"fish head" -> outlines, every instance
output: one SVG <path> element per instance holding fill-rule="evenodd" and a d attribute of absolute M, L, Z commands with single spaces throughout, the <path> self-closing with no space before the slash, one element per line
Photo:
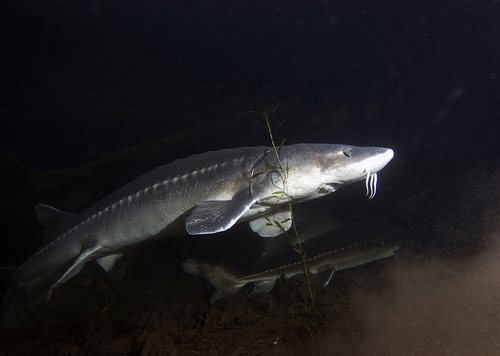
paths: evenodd
<path fill-rule="evenodd" d="M 394 156 L 394 152 L 391 148 L 371 147 L 363 147 L 344 145 L 327 145 L 332 146 L 325 150 L 321 150 L 318 160 L 320 164 L 322 175 L 323 184 L 344 185 L 365 179 L 368 175 L 375 174 L 385 167 Z"/>
<path fill-rule="evenodd" d="M 292 191 L 290 195 L 304 197 L 308 194 L 321 195 L 327 194 L 337 190 L 340 186 L 367 179 L 367 191 L 371 192 L 370 199 L 374 196 L 376 189 L 376 173 L 386 166 L 394 156 L 394 152 L 391 148 L 371 147 L 362 147 L 339 144 L 299 144 L 294 146 L 294 151 L 288 155 L 287 163 L 290 168 L 290 187 L 301 187 L 303 191 L 296 194 Z"/>

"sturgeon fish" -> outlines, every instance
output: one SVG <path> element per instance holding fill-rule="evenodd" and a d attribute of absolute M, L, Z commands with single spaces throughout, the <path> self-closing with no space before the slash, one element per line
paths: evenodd
<path fill-rule="evenodd" d="M 215 151 L 195 155 L 166 164 L 132 181 L 79 214 L 66 213 L 46 205 L 37 205 L 36 210 L 50 242 L 43 246 L 24 262 L 14 273 L 12 287 L 3 300 L 5 305 L 1 324 L 2 328 L 10 328 L 22 314 L 21 309 L 37 310 L 50 298 L 52 291 L 78 273 L 87 261 L 96 260 L 106 270 L 110 269 L 116 259 L 129 247 L 152 239 L 186 235 L 211 234 L 227 230 L 237 223 L 248 220 L 252 230 L 264 237 L 276 236 L 282 231 L 274 226 L 269 226 L 266 218 L 282 223 L 283 228 L 289 229 L 291 225 L 291 214 L 288 206 L 289 199 L 296 203 L 318 198 L 334 192 L 341 186 L 365 179 L 370 199 L 376 194 L 376 174 L 394 157 L 394 152 L 389 148 L 365 147 L 331 144 L 297 144 L 280 147 L 279 156 L 286 173 L 286 179 L 274 150 L 270 147 L 245 147 Z"/>
<path fill-rule="evenodd" d="M 409 231 L 403 228 L 386 223 L 370 222 L 357 222 L 352 224 L 334 228 L 306 241 L 301 244 L 307 256 L 306 264 L 311 273 L 318 274 L 324 286 L 328 285 L 335 271 L 356 267 L 384 258 L 392 256 L 399 247 L 400 243 L 409 238 Z M 289 278 L 304 272 L 304 262 L 301 255 L 290 247 L 290 242 L 282 238 L 280 242 L 283 248 L 277 255 L 270 256 L 246 270 L 233 265 L 221 262 L 217 263 L 206 261 L 187 260 L 183 264 L 184 271 L 201 277 L 209 281 L 216 289 L 211 300 L 212 304 L 220 298 L 226 299 L 235 293 L 246 284 L 253 283 L 254 287 L 249 296 L 257 295 L 270 291 L 279 277 Z"/>

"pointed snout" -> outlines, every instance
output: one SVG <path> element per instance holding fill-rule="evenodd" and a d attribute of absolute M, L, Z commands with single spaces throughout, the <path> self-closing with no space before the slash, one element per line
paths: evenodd
<path fill-rule="evenodd" d="M 392 149 L 388 148 L 379 148 L 378 147 L 377 152 L 379 155 L 381 160 L 385 160 L 386 164 L 394 157 L 394 152 Z"/>
<path fill-rule="evenodd" d="M 394 156 L 394 151 L 389 148 L 383 148 L 375 147 L 370 149 L 370 156 L 367 160 L 365 169 L 369 172 L 376 173 L 386 166 L 390 162 Z"/>

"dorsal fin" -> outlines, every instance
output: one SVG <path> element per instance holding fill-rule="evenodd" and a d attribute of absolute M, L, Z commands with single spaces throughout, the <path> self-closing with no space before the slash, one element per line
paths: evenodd
<path fill-rule="evenodd" d="M 45 242 L 48 242 L 56 238 L 70 228 L 74 221 L 76 214 L 67 213 L 50 206 L 42 204 L 35 205 L 35 209 L 38 215 L 38 218 L 44 229 Z"/>

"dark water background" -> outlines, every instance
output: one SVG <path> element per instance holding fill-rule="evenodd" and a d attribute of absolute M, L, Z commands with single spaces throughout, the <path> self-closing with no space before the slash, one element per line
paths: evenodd
<path fill-rule="evenodd" d="M 42 234 L 33 209 L 36 203 L 52 204 L 65 211 L 79 212 L 123 184 L 157 166 L 196 153 L 224 148 L 270 144 L 258 112 L 273 103 L 279 105 L 274 123 L 285 121 L 276 133 L 279 140 L 285 136 L 287 143 L 316 142 L 391 147 L 397 156 L 379 175 L 378 196 L 372 201 L 363 200 L 363 187 L 352 188 L 354 193 L 339 197 L 340 201 L 355 199 L 354 207 L 338 212 L 346 222 L 355 215 L 384 220 L 393 218 L 413 230 L 424 250 L 432 247 L 450 257 L 471 257 L 483 245 L 462 236 L 486 221 L 498 221 L 500 102 L 500 4 L 496 1 L 253 1 L 36 1 L 19 0 L 0 3 L 0 265 L 18 265 L 41 244 Z M 436 245 L 426 237 L 440 224 L 455 226 L 456 232 L 445 231 Z M 498 238 L 495 225 L 485 229 Z M 452 210 L 466 201 L 469 208 Z M 457 221 L 468 225 L 460 230 Z"/>
<path fill-rule="evenodd" d="M 211 1 L 111 1 L 107 2 L 11 1 L 2 4 L 2 105 L 1 148 L 16 153 L 23 163 L 37 169 L 52 169 L 85 163 L 106 152 L 199 129 L 206 125 L 215 131 L 230 130 L 230 143 L 255 144 L 266 141 L 266 136 L 246 130 L 253 122 L 241 128 L 238 114 L 265 107 L 272 98 L 278 103 L 305 107 L 300 123 L 288 122 L 284 128 L 289 141 L 348 141 L 355 144 L 386 143 L 405 155 L 418 150 L 448 155 L 452 159 L 488 156 L 494 148 L 499 64 L 498 5 L 495 1 L 414 2 L 398 1 L 385 4 L 371 1 L 305 1 Z M 345 111 L 345 130 L 336 130 L 335 117 L 315 119 L 319 111 Z M 237 100 L 244 102 L 238 111 L 233 109 L 234 122 L 227 118 L 227 104 Z M 231 145 L 207 141 L 197 151 Z M 334 121 L 327 128 L 323 121 Z"/>

